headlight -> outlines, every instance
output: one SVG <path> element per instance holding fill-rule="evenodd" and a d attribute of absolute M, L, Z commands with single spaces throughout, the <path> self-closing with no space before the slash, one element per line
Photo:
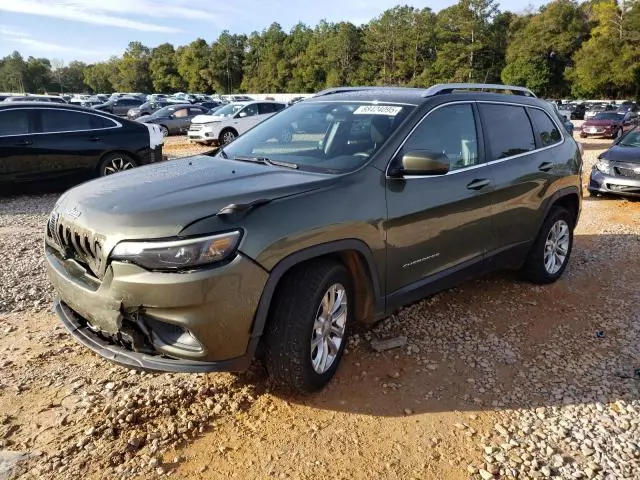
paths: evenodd
<path fill-rule="evenodd" d="M 596 168 L 603 173 L 611 175 L 613 172 L 612 164 L 607 160 L 605 159 L 600 159 L 595 165 Z"/>
<path fill-rule="evenodd" d="M 231 257 L 235 251 L 241 237 L 240 231 L 233 231 L 227 233 L 203 237 L 172 241 L 125 241 L 116 245 L 111 254 L 111 259 L 130 262 L 151 270 L 165 270 L 174 271 L 199 267 L 223 261 Z"/>

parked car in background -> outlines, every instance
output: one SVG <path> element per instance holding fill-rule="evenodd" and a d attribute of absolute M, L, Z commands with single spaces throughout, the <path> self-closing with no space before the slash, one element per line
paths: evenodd
<path fill-rule="evenodd" d="M 600 155 L 591 172 L 588 190 L 591 194 L 613 194 L 640 197 L 640 128 L 636 127 L 628 133 L 615 141 L 614 145 Z"/>
<path fill-rule="evenodd" d="M 179 134 L 187 132 L 193 119 L 199 115 L 205 114 L 209 111 L 205 107 L 189 104 L 177 104 L 164 107 L 156 111 L 150 115 L 137 119 L 142 122 L 158 125 L 164 137 L 174 134 Z"/>
<path fill-rule="evenodd" d="M 566 111 L 567 115 L 570 120 L 583 120 L 586 110 L 586 106 L 581 103 L 569 103 L 562 106 L 562 110 Z"/>
<path fill-rule="evenodd" d="M 56 103 L 67 104 L 66 100 L 59 96 L 53 95 L 30 95 L 14 96 L 10 96 L 4 99 L 4 102 L 47 102 Z"/>
<path fill-rule="evenodd" d="M 289 106 L 304 100 L 306 98 L 304 97 L 293 97 L 295 98 L 290 99 L 288 103 Z"/>
<path fill-rule="evenodd" d="M 171 104 L 163 100 L 156 100 L 154 101 L 148 101 L 140 105 L 141 106 L 131 108 L 127 113 L 127 119 L 134 120 L 155 113 L 156 111 Z"/>
<path fill-rule="evenodd" d="M 91 109 L 66 104 L 25 102 L 12 102 L 0 104 L 0 183 L 9 183 L 54 179 L 72 176 L 87 177 L 107 175 L 162 160 L 162 137 L 159 128 L 125 120 Z"/>
<path fill-rule="evenodd" d="M 574 131 L 574 126 L 570 119 L 565 115 L 561 115 L 560 117 L 567 132 L 571 135 L 573 135 Z"/>
<path fill-rule="evenodd" d="M 224 95 L 223 94 L 222 99 L 230 103 L 244 102 L 248 102 L 255 101 L 254 99 L 248 96 L 244 95 Z"/>
<path fill-rule="evenodd" d="M 604 112 L 611 111 L 615 110 L 615 107 L 609 104 L 593 104 L 586 107 L 584 118 L 586 120 L 590 119 L 594 117 L 599 113 Z"/>
<path fill-rule="evenodd" d="M 624 133 L 634 128 L 636 121 L 627 114 L 614 111 L 603 111 L 588 119 L 581 125 L 580 137 L 585 138 L 589 136 L 601 136 L 613 138 L 621 137 Z"/>
<path fill-rule="evenodd" d="M 74 94 L 68 101 L 68 103 L 80 105 L 89 100 L 91 96 L 87 94 L 86 95 L 78 94 Z"/>
<path fill-rule="evenodd" d="M 130 109 L 141 105 L 145 102 L 139 98 L 129 97 L 119 97 L 111 99 L 105 103 L 93 107 L 94 109 L 110 113 L 119 116 L 126 117 Z"/>
<path fill-rule="evenodd" d="M 228 144 L 237 137 L 277 112 L 287 107 L 284 103 L 265 101 L 254 101 L 252 102 L 238 102 L 229 104 L 216 111 L 214 115 L 203 115 L 194 118 L 188 131 L 188 138 L 195 142 L 209 145 L 216 144 Z M 286 134 L 290 136 L 294 133 L 290 130 Z"/>
<path fill-rule="evenodd" d="M 54 309 L 70 335 L 99 355 L 129 368 L 178 372 L 235 371 L 247 369 L 258 351 L 274 384 L 307 393 L 322 389 L 337 371 L 352 328 L 359 324 L 371 324 L 406 305 L 472 277 L 497 269 L 517 269 L 526 281 L 547 285 L 560 279 L 570 261 L 576 224 L 580 215 L 582 158 L 576 142 L 565 133 L 554 111 L 526 89 L 491 84 L 493 91 L 507 88 L 520 96 L 470 91 L 474 84 L 452 87 L 443 84 L 427 89 L 390 88 L 332 89 L 270 117 L 212 156 L 195 156 L 90 182 L 68 191 L 54 207 L 45 239 L 45 263 L 56 294 Z M 291 124 L 310 112 L 333 118 L 327 131 L 312 139 L 307 136 L 288 138 Z M 92 242 L 99 242 L 100 252 L 85 251 L 55 233 L 88 231 Z"/>
<path fill-rule="evenodd" d="M 204 101 L 199 101 L 194 104 L 195 105 L 201 106 L 207 109 L 208 110 L 210 110 L 217 107 L 222 105 L 222 103 L 220 102 L 210 100 L 206 100 Z"/>
<path fill-rule="evenodd" d="M 616 111 L 620 113 L 627 114 L 630 119 L 634 120 L 639 117 L 640 107 L 633 103 L 625 103 L 617 107 Z"/>

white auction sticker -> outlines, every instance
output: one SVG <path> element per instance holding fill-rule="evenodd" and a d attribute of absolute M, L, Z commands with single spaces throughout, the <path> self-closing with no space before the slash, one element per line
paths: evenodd
<path fill-rule="evenodd" d="M 381 115 L 394 116 L 398 114 L 403 108 L 399 106 L 379 105 L 364 105 L 357 108 L 354 112 L 354 114 L 361 115 Z"/>

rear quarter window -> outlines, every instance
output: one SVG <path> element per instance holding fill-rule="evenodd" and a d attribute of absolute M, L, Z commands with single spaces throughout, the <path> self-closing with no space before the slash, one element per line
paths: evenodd
<path fill-rule="evenodd" d="M 562 137 L 559 130 L 547 113 L 539 109 L 531 108 L 529 112 L 537 130 L 537 135 L 540 142 L 543 147 L 555 144 L 561 141 Z"/>
<path fill-rule="evenodd" d="M 504 104 L 478 104 L 483 119 L 484 131 L 489 143 L 492 160 L 501 159 L 535 150 L 536 145 L 532 126 L 524 107 Z"/>

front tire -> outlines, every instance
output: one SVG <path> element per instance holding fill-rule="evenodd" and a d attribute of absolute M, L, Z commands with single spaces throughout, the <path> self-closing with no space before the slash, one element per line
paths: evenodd
<path fill-rule="evenodd" d="M 344 266 L 338 262 L 318 260 L 304 265 L 287 274 L 279 285 L 270 314 L 266 335 L 265 363 L 270 376 L 275 383 L 282 387 L 290 388 L 303 393 L 311 393 L 320 390 L 331 380 L 339 365 L 347 340 L 353 309 L 353 292 L 350 278 Z"/>
<path fill-rule="evenodd" d="M 575 219 L 565 208 L 554 206 L 549 213 L 540 230 L 521 272 L 522 277 L 526 280 L 538 284 L 548 284 L 557 281 L 562 275 L 568 263 L 573 245 L 573 231 Z"/>
<path fill-rule="evenodd" d="M 223 145 L 225 145 L 231 143 L 238 135 L 236 131 L 232 129 L 228 128 L 222 131 L 219 136 L 219 143 Z"/>

